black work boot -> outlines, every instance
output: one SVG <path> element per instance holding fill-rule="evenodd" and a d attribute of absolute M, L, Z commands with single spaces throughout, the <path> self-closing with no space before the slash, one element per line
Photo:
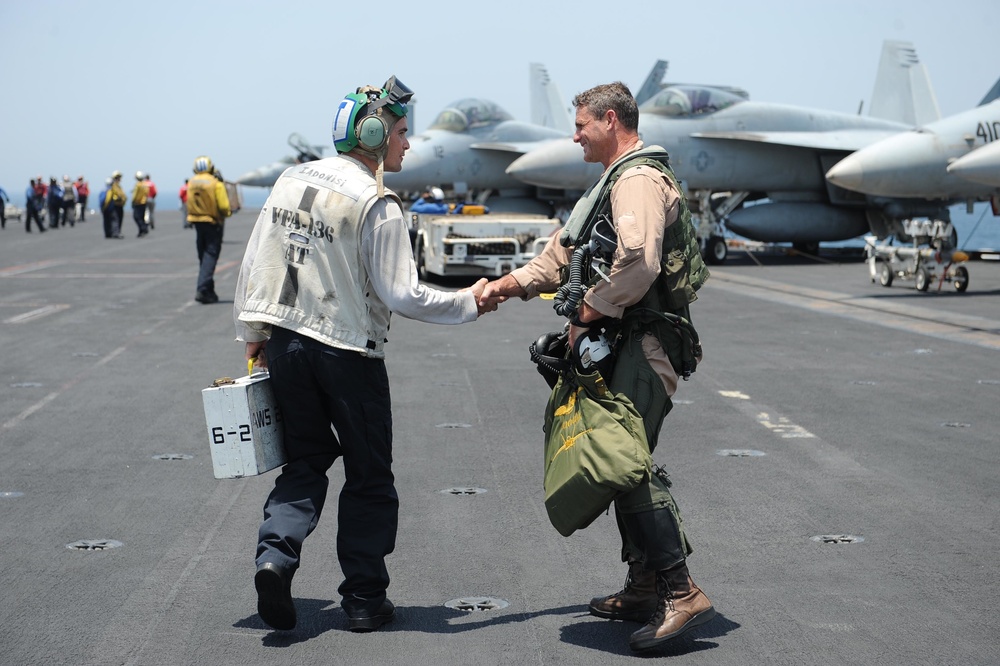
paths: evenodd
<path fill-rule="evenodd" d="M 383 625 L 392 621 L 395 616 L 395 607 L 389 599 L 385 598 L 377 608 L 373 609 L 365 608 L 364 606 L 350 607 L 345 606 L 345 611 L 348 617 L 349 629 L 353 632 L 368 632 L 376 630 Z"/>
<path fill-rule="evenodd" d="M 670 569 L 658 571 L 655 575 L 657 592 L 659 596 L 657 607 L 653 615 L 642 628 L 632 634 L 629 641 L 630 648 L 635 651 L 648 650 L 680 636 L 687 631 L 711 620 L 717 613 L 708 598 L 690 577 L 687 566 L 683 563 Z"/>
<path fill-rule="evenodd" d="M 589 613 L 595 616 L 608 619 L 644 622 L 656 611 L 658 599 L 655 580 L 656 572 L 645 572 L 639 562 L 632 562 L 629 566 L 629 572 L 622 590 L 614 594 L 603 597 L 594 597 L 589 604 Z"/>
<path fill-rule="evenodd" d="M 290 590 L 291 582 L 291 576 L 279 566 L 268 561 L 258 566 L 254 579 L 255 587 L 258 594 L 258 612 L 262 620 L 271 627 L 278 630 L 290 630 L 294 628 L 297 620 L 296 613 Z"/>

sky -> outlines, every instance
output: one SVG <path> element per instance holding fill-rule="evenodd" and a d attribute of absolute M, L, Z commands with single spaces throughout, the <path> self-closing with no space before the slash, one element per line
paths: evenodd
<path fill-rule="evenodd" d="M 0 185 L 18 205 L 32 176 L 86 176 L 95 194 L 113 170 L 121 170 L 130 189 L 136 169 L 150 173 L 161 194 L 159 206 L 170 205 L 198 155 L 208 154 L 228 180 L 291 154 L 286 137 L 296 131 L 314 143 L 329 146 L 333 111 L 341 99 L 361 85 L 382 83 L 392 74 L 417 93 L 411 130 L 418 134 L 451 102 L 466 97 L 484 97 L 497 103 L 517 119 L 529 121 L 529 63 L 543 63 L 566 101 L 591 86 L 620 79 L 636 92 L 657 59 L 669 60 L 668 81 L 739 86 L 754 99 L 852 113 L 870 100 L 884 39 L 911 41 L 927 69 L 943 116 L 975 106 L 1000 76 L 1000 15 L 995 0 L 897 0 L 824 2 L 785 0 L 673 2 L 669 0 L 543 2 L 528 0 L 497 2 L 265 2 L 57 0 L 4 0 L 0 5 L 0 71 L 5 92 L 0 120 Z M 248 205 L 259 197 L 248 187 L 244 194 Z"/>

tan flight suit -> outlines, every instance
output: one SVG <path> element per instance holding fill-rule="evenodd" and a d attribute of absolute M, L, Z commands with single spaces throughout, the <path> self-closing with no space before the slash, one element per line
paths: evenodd
<path fill-rule="evenodd" d="M 611 189 L 611 210 L 618 241 L 609 275 L 610 281 L 599 280 L 584 296 L 584 302 L 605 316 L 620 319 L 627 307 L 639 302 L 657 279 L 662 261 L 662 247 L 665 229 L 678 220 L 681 196 L 667 175 L 652 166 L 638 165 L 623 172 Z M 664 481 L 654 474 L 652 480 L 615 500 L 616 515 L 623 540 L 623 562 L 643 561 L 645 570 L 666 569 L 682 561 L 692 550 L 687 541 L 676 505 Z M 556 291 L 561 283 L 560 268 L 570 262 L 573 249 L 564 247 L 559 243 L 559 234 L 555 234 L 540 254 L 525 266 L 511 272 L 512 276 L 527 293 L 525 299 Z M 641 340 L 642 351 L 649 365 L 662 382 L 668 397 L 672 397 L 677 389 L 678 376 L 656 336 L 648 332 Z M 658 423 L 647 425 L 647 432 L 659 433 Z M 644 416 L 662 421 L 665 413 Z M 649 442 L 651 452 L 656 446 L 655 435 Z M 635 150 L 643 148 L 640 141 Z"/>
<path fill-rule="evenodd" d="M 651 166 L 636 166 L 625 171 L 615 184 L 611 194 L 612 214 L 619 242 L 614 257 L 609 282 L 601 280 L 585 294 L 583 301 L 605 316 L 621 318 L 625 308 L 636 303 L 644 296 L 659 274 L 664 229 L 677 221 L 680 195 L 666 176 Z M 561 246 L 556 233 L 537 257 L 524 267 L 514 270 L 511 274 L 531 299 L 540 293 L 553 292 L 560 286 L 560 268 L 569 263 L 573 249 Z M 645 335 L 643 349 L 650 364 L 660 377 L 669 397 L 674 395 L 678 382 L 678 377 L 655 335 Z"/>

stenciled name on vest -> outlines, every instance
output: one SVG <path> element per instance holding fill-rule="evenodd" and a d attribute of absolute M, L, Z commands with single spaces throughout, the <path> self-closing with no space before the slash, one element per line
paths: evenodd
<path fill-rule="evenodd" d="M 309 183 L 330 188 L 356 201 L 361 197 L 368 184 L 353 182 L 350 176 L 342 174 L 337 170 L 322 170 L 313 165 L 307 164 L 299 166 L 290 176 Z"/>

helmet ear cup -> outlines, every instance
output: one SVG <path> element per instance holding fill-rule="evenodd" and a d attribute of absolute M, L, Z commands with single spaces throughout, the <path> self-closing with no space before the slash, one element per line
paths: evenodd
<path fill-rule="evenodd" d="M 377 152 L 384 148 L 388 142 L 389 127 L 383 118 L 378 115 L 372 114 L 363 117 L 358 123 L 356 127 L 356 137 L 361 147 L 367 151 Z"/>

